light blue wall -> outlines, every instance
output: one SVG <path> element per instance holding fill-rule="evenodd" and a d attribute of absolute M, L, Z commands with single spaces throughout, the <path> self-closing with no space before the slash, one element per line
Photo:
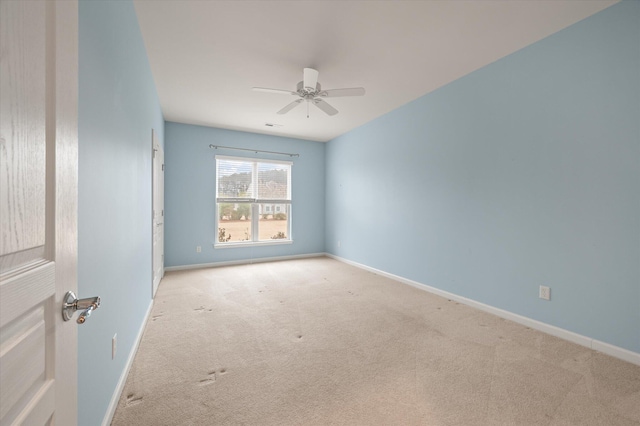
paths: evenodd
<path fill-rule="evenodd" d="M 79 229 L 78 289 L 80 297 L 101 295 L 102 305 L 79 330 L 78 370 L 79 424 L 85 426 L 101 424 L 151 300 L 151 129 L 155 128 L 162 142 L 164 123 L 133 4 L 129 1 L 82 1 L 79 5 Z M 115 360 L 111 360 L 111 339 L 116 332 L 118 337 L 118 348 Z"/>
<path fill-rule="evenodd" d="M 167 122 L 165 127 L 166 135 L 165 160 L 165 266 L 177 266 L 282 256 L 298 255 L 324 252 L 324 144 L 317 142 Z M 292 244 L 236 248 L 214 249 L 213 244 L 218 235 L 215 226 L 215 154 L 292 161 Z M 300 157 L 295 158 L 221 149 L 215 150 L 209 149 L 209 144 L 280 152 L 299 153 Z M 196 246 L 202 246 L 202 253 L 196 253 Z"/>
<path fill-rule="evenodd" d="M 326 151 L 326 248 L 329 253 L 640 353 L 640 1 L 620 3 L 329 142 Z M 538 285 L 552 287 L 552 302 L 538 299 Z"/>

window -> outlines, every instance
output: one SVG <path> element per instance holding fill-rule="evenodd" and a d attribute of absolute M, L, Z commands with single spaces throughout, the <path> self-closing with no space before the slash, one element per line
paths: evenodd
<path fill-rule="evenodd" d="M 219 247 L 228 246 L 291 242 L 291 162 L 221 156 L 216 156 L 216 218 L 218 233 L 215 246 Z"/>

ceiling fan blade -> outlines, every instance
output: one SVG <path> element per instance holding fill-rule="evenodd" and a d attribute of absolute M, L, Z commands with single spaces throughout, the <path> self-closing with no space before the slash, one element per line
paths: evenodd
<path fill-rule="evenodd" d="M 252 90 L 257 91 L 270 93 L 274 93 L 290 95 L 298 95 L 297 92 L 293 92 L 289 90 L 276 89 L 257 87 L 253 87 Z"/>
<path fill-rule="evenodd" d="M 287 105 L 277 112 L 277 114 L 285 114 L 294 108 L 302 102 L 303 102 L 304 99 L 300 99 L 296 100 Z"/>
<path fill-rule="evenodd" d="M 317 99 L 312 100 L 316 106 L 324 112 L 330 116 L 336 115 L 339 111 L 321 99 Z"/>
<path fill-rule="evenodd" d="M 321 92 L 318 96 L 325 97 L 336 97 L 359 96 L 363 96 L 365 93 L 365 89 L 361 87 L 356 88 L 349 88 L 335 89 L 325 90 Z"/>
<path fill-rule="evenodd" d="M 309 89 L 309 91 L 315 91 L 319 74 L 317 70 L 310 68 L 304 68 L 303 73 L 303 89 Z"/>

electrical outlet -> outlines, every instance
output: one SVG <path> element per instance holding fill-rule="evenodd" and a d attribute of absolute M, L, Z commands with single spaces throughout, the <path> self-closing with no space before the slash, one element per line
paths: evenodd
<path fill-rule="evenodd" d="M 117 348 L 117 333 L 113 335 L 112 342 L 112 359 L 115 359 Z"/>
<path fill-rule="evenodd" d="M 341 247 L 341 243 L 338 239 L 337 243 L 337 247 L 340 248 Z"/>
<path fill-rule="evenodd" d="M 544 286 L 540 286 L 539 289 L 539 298 L 546 300 L 550 300 L 550 287 Z"/>
<path fill-rule="evenodd" d="M 196 248 L 196 252 L 199 253 L 202 251 L 201 246 L 197 246 Z"/>

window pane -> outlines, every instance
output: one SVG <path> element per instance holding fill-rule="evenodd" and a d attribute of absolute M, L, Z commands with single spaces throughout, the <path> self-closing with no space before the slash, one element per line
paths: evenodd
<path fill-rule="evenodd" d="M 286 164 L 272 163 L 258 163 L 258 193 L 257 198 L 264 200 L 290 200 L 289 176 L 290 172 L 290 165 Z"/>
<path fill-rule="evenodd" d="M 223 159 L 217 159 L 217 198 L 253 198 L 252 177 L 253 163 L 248 161 L 243 161 Z"/>
<path fill-rule="evenodd" d="M 260 241 L 265 242 L 277 240 L 290 242 L 291 198 L 291 162 L 265 160 L 236 157 L 216 156 L 216 186 L 218 235 L 216 245 L 225 245 L 225 243 L 245 243 L 249 245 Z"/>
<path fill-rule="evenodd" d="M 251 228 L 252 228 L 251 217 L 251 203 L 218 203 L 218 210 L 219 218 L 218 225 L 218 242 L 230 242 L 251 241 L 252 237 Z"/>
<path fill-rule="evenodd" d="M 288 204 L 270 204 L 262 203 L 258 205 L 260 210 L 259 225 L 259 240 L 275 240 L 290 239 L 289 232 L 289 225 Z"/>

